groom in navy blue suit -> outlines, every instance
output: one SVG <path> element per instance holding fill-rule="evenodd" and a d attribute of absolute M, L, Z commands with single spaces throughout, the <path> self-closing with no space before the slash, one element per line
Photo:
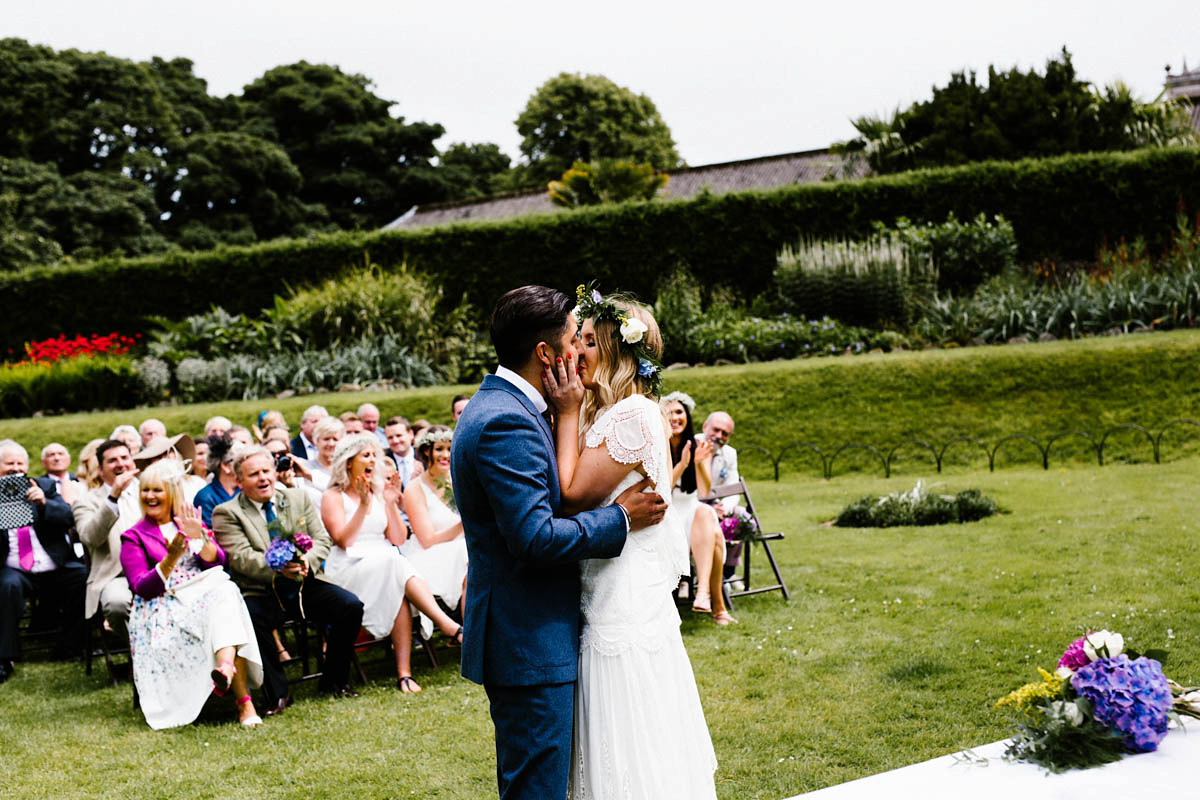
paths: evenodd
<path fill-rule="evenodd" d="M 559 800 L 566 795 L 572 743 L 573 699 L 579 647 L 580 611 L 579 560 L 619 556 L 627 533 L 660 521 L 666 508 L 660 495 L 642 492 L 646 480 L 622 494 L 614 505 L 570 517 L 559 517 L 560 492 L 552 431 L 543 415 L 547 406 L 540 377 L 543 368 L 570 354 L 580 355 L 573 300 L 555 289 L 530 285 L 505 293 L 493 311 L 490 332 L 499 363 L 496 375 L 487 375 L 458 422 L 451 459 L 455 498 L 463 522 L 469 556 L 461 674 L 486 688 L 495 729 L 499 794 L 502 799 Z"/>

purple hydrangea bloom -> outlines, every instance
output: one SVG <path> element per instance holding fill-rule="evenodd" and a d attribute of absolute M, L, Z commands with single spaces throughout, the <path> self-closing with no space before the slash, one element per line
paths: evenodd
<path fill-rule="evenodd" d="M 1158 661 L 1142 657 L 1131 661 L 1124 653 L 1114 658 L 1101 658 L 1079 669 L 1071 679 L 1072 686 L 1077 693 L 1093 702 L 1095 719 L 1100 723 L 1122 734 L 1126 746 L 1136 752 L 1152 752 L 1167 732 L 1168 712 L 1172 709 L 1173 700 L 1170 688 Z"/>
<path fill-rule="evenodd" d="M 268 567 L 275 571 L 281 570 L 295 555 L 296 549 L 292 542 L 282 538 L 276 538 L 271 541 L 264 554 Z"/>
<path fill-rule="evenodd" d="M 296 550 L 300 553 L 306 553 L 313 548 L 313 541 L 307 533 L 302 532 L 298 532 L 294 534 L 293 538 Z"/>
<path fill-rule="evenodd" d="M 1075 671 L 1087 665 L 1089 661 L 1084 649 L 1085 637 L 1080 637 L 1071 644 L 1066 650 L 1058 663 L 1058 667 L 1066 667 Z"/>

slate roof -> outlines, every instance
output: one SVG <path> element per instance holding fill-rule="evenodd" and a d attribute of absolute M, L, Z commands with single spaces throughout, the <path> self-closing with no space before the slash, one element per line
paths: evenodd
<path fill-rule="evenodd" d="M 769 189 L 793 184 L 817 182 L 836 172 L 841 164 L 841 159 L 826 148 L 681 169 L 669 171 L 669 183 L 658 195 L 666 199 L 686 199 L 694 197 L 706 188 L 713 194 L 759 189 Z M 553 213 L 561 210 L 551 204 L 544 189 L 532 189 L 526 191 L 476 199 L 417 206 L 387 225 L 384 229 L 404 229 L 476 219 L 493 220 L 538 213 Z"/>

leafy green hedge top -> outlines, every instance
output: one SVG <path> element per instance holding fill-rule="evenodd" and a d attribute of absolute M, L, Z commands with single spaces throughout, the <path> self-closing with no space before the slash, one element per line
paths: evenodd
<path fill-rule="evenodd" d="M 638 203 L 502 221 L 404 231 L 334 234 L 250 246 L 27 270 L 0 276 L 0 346 L 6 349 L 62 332 L 141 331 L 145 314 L 181 317 L 218 304 L 232 312 L 252 312 L 270 305 L 286 285 L 299 286 L 320 280 L 365 260 L 390 267 L 406 264 L 441 281 L 447 301 L 456 302 L 463 294 L 477 309 L 488 310 L 503 291 L 527 283 L 544 283 L 569 291 L 586 279 L 652 299 L 656 280 L 682 261 L 705 284 L 732 286 L 749 298 L 769 288 L 778 250 L 802 236 L 834 238 L 867 235 L 873 221 L 942 221 L 951 212 L 966 220 L 980 213 L 1001 214 L 1012 223 L 1024 258 L 1090 258 L 1101 243 L 1144 236 L 1153 245 L 1165 244 L 1180 210 L 1190 215 L 1200 209 L 1200 148 L 1168 148 L 925 170 L 850 182 L 799 185 L 771 191 L 705 195 L 689 201 Z"/>

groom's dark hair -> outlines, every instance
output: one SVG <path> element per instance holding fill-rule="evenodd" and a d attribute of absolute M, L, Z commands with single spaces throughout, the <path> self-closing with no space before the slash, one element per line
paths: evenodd
<path fill-rule="evenodd" d="M 536 345 L 542 341 L 557 342 L 565 330 L 564 321 L 575 305 L 574 301 L 561 291 L 544 286 L 528 285 L 507 292 L 496 304 L 490 321 L 490 335 L 499 363 L 509 369 L 518 370 L 527 364 Z"/>

